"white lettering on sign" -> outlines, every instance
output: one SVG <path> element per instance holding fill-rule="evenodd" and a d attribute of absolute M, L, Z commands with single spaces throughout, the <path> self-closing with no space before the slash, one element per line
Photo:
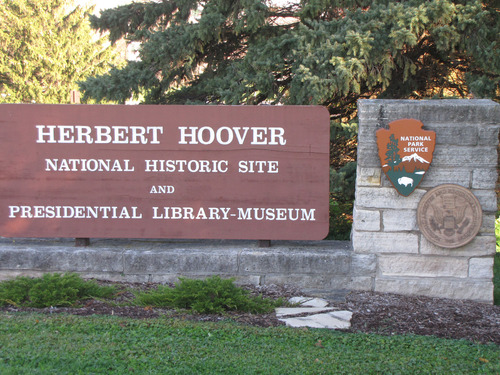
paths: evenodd
<path fill-rule="evenodd" d="M 180 207 L 152 207 L 153 213 L 152 219 L 177 220 L 226 220 L 233 218 L 238 220 L 275 221 L 315 221 L 315 213 L 316 209 L 294 208 L 237 208 L 237 213 L 230 213 L 232 208 L 222 207 L 202 207 L 198 208 L 186 206 Z"/>
<path fill-rule="evenodd" d="M 78 171 L 89 172 L 134 172 L 135 167 L 129 165 L 130 161 L 126 159 L 122 160 L 100 159 L 45 159 L 46 166 L 45 171 L 53 171 L 74 172 Z"/>
<path fill-rule="evenodd" d="M 238 172 L 241 173 L 278 173 L 278 167 L 279 161 L 239 161 L 238 165 L 239 167 Z"/>
<path fill-rule="evenodd" d="M 228 170 L 228 160 L 160 160 L 154 159 L 152 160 L 145 160 L 145 172 L 180 172 L 203 173 L 226 173 Z"/>
<path fill-rule="evenodd" d="M 425 153 L 429 152 L 428 147 L 425 146 L 424 142 L 431 142 L 431 136 L 400 136 L 400 141 L 407 142 L 406 147 L 402 148 L 404 153 Z"/>
<path fill-rule="evenodd" d="M 170 185 L 171 186 L 164 185 L 160 185 L 158 186 L 152 186 L 151 191 L 150 189 L 150 194 L 173 194 L 175 191 L 175 187 Z"/>
<path fill-rule="evenodd" d="M 228 214 L 231 209 L 223 207 L 208 207 L 206 208 L 202 207 L 198 208 L 190 207 L 153 207 L 153 219 L 189 220 L 228 220 Z"/>
<path fill-rule="evenodd" d="M 57 219 L 115 219 L 142 219 L 142 213 L 138 213 L 138 207 L 97 206 L 22 206 L 9 206 L 9 218 L 25 218 L 36 219 L 40 218 Z"/>
<path fill-rule="evenodd" d="M 178 127 L 180 134 L 179 144 L 187 144 L 191 145 L 196 144 L 209 145 L 213 143 L 217 143 L 221 145 L 228 145 L 234 142 L 240 145 L 247 143 L 254 145 L 286 145 L 286 140 L 284 137 L 285 129 L 280 127 L 221 127 L 216 130 L 208 126 L 202 127 Z"/>
<path fill-rule="evenodd" d="M 163 133 L 163 127 L 159 126 L 95 126 L 71 125 L 35 125 L 38 131 L 38 135 L 36 143 L 50 143 L 99 144 L 160 144 L 158 136 Z"/>
<path fill-rule="evenodd" d="M 402 141 L 431 141 L 431 140 L 430 136 L 401 136 L 400 139 Z"/>
<path fill-rule="evenodd" d="M 403 152 L 408 153 L 419 153 L 423 152 L 427 153 L 428 151 L 428 147 L 404 147 Z"/>
<path fill-rule="evenodd" d="M 315 209 L 293 208 L 248 208 L 244 209 L 242 208 L 238 208 L 238 220 L 255 220 L 259 221 L 264 220 L 268 220 L 272 221 L 277 220 L 286 220 L 295 221 L 299 220 L 304 221 L 315 221 Z"/>

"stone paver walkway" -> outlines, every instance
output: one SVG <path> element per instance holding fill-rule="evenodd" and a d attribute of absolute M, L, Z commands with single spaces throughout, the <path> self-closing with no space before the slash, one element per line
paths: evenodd
<path fill-rule="evenodd" d="M 285 322 L 287 326 L 294 327 L 307 327 L 316 328 L 339 329 L 345 329 L 350 328 L 351 324 L 352 312 L 335 310 L 333 307 L 328 307 L 328 301 L 320 298 L 293 297 L 288 302 L 299 304 L 299 307 L 281 308 L 276 308 L 276 315 L 279 320 Z"/>

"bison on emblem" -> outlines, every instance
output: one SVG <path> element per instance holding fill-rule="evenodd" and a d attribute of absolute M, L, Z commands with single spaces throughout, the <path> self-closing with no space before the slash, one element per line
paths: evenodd
<path fill-rule="evenodd" d="M 398 184 L 401 185 L 405 185 L 403 186 L 408 187 L 408 185 L 413 186 L 413 182 L 414 182 L 412 178 L 406 177 L 400 177 L 398 180 Z"/>

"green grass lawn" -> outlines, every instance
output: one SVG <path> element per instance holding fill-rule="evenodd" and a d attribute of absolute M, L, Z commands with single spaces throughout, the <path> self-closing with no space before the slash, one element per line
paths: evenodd
<path fill-rule="evenodd" d="M 24 314 L 12 314 L 2 313 L 0 317 L 0 374 L 7 374 L 185 374 L 383 374 L 496 374 L 500 373 L 500 347 L 495 345 L 479 345 L 463 340 L 449 340 L 416 336 L 384 336 L 368 334 L 356 334 L 317 329 L 269 328 L 258 328 L 239 325 L 232 322 L 208 323 L 196 323 L 164 318 L 144 320 L 136 320 L 110 316 L 96 317 L 84 317 L 61 315 Z"/>

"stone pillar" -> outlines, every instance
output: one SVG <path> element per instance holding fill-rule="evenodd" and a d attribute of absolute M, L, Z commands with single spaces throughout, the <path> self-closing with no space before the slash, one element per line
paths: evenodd
<path fill-rule="evenodd" d="M 496 247 L 494 230 L 497 205 L 496 195 L 498 130 L 500 123 L 500 105 L 490 100 L 360 100 L 358 104 L 359 114 L 358 159 L 352 240 L 354 255 L 369 254 L 376 256 L 376 270 L 364 288 L 373 291 L 447 298 L 476 300 L 489 303 L 493 303 L 493 261 Z M 483 212 L 483 224 L 478 234 L 470 243 L 455 249 L 442 248 L 429 242 L 419 230 L 417 220 L 417 208 L 421 199 L 428 190 L 445 183 L 458 184 L 468 189 L 479 199 Z M 419 119 L 424 125 L 424 129 L 436 132 L 436 145 L 432 163 L 418 188 L 408 197 L 400 196 L 382 172 L 376 144 L 376 129 L 388 127 L 389 122 L 406 118 Z"/>

